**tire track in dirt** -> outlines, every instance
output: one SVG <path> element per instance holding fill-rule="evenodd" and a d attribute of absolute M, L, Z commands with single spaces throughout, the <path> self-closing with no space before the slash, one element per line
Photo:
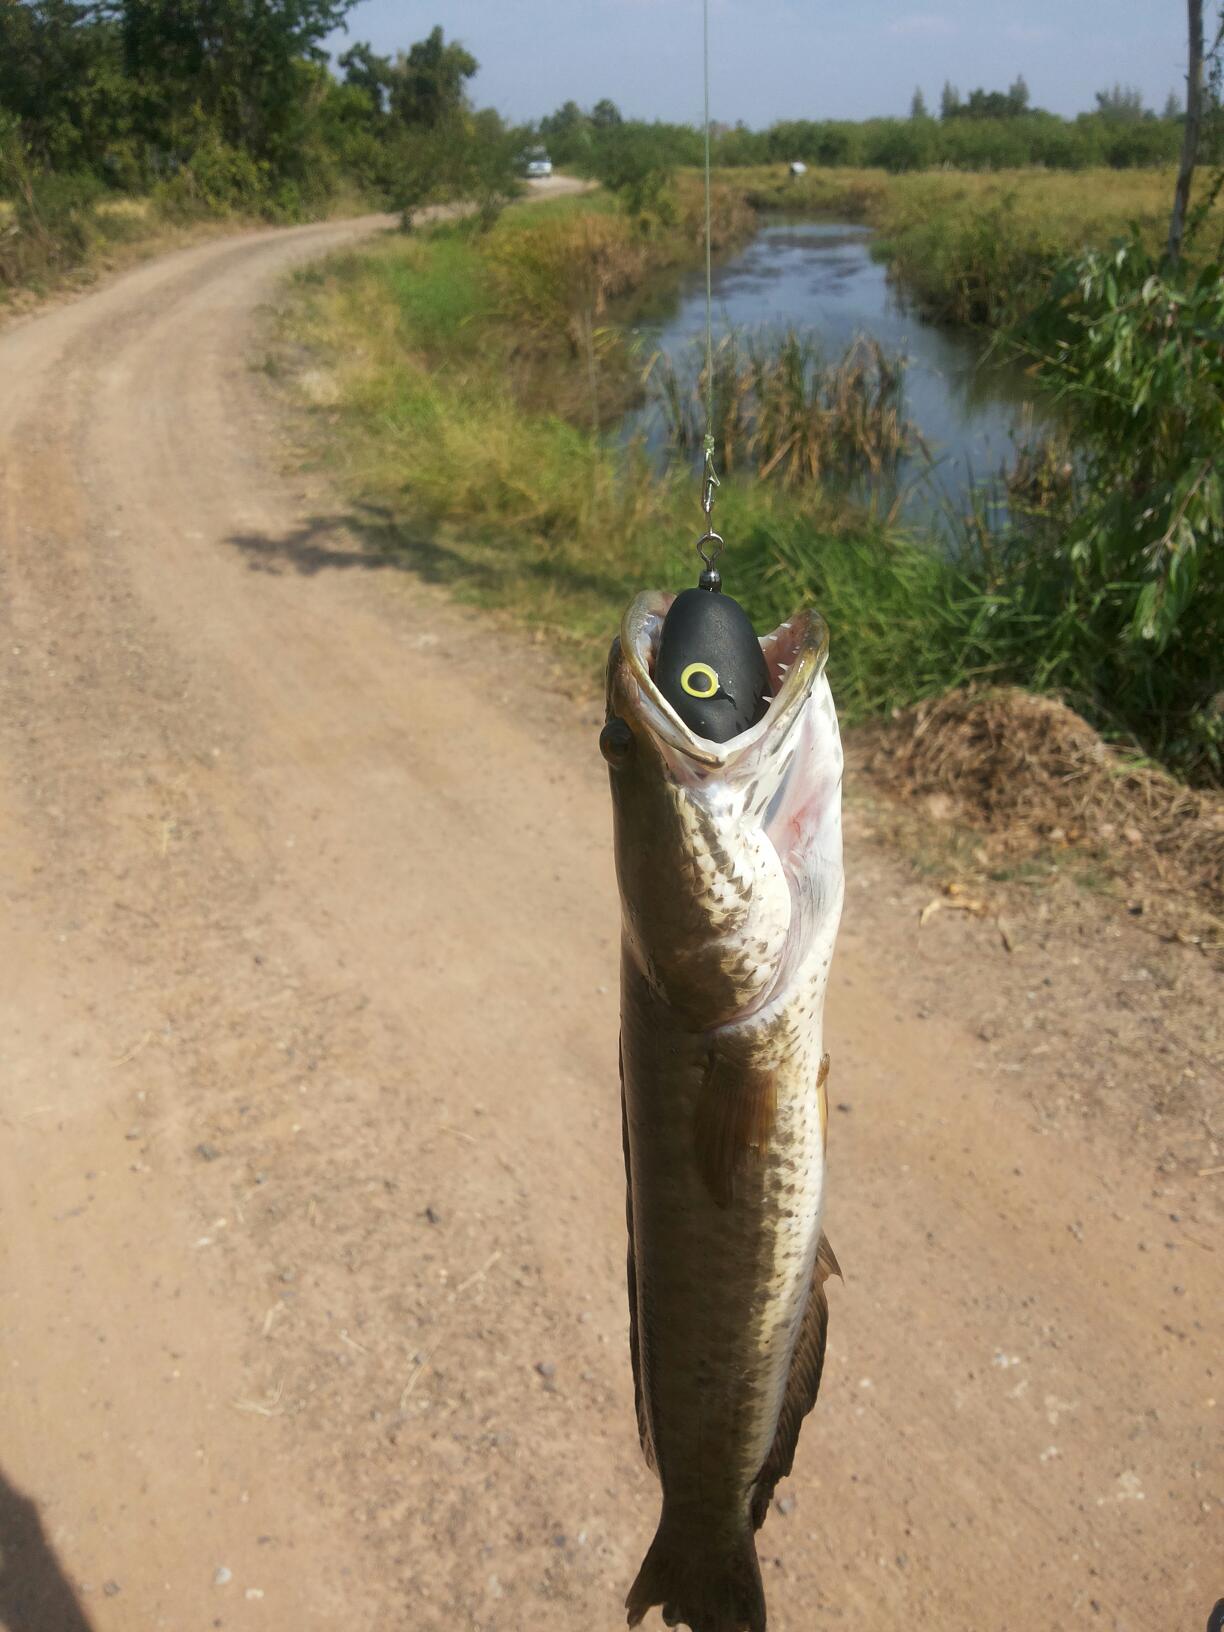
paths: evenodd
<path fill-rule="evenodd" d="M 625 1341 L 622 1189 L 614 1062 L 616 910 L 594 718 L 554 690 L 541 655 L 362 552 L 339 503 L 286 467 L 274 401 L 249 367 L 260 310 L 289 266 L 372 229 L 358 222 L 255 235 L 179 253 L 0 337 L 0 965 L 0 1322 L 0 1476 L 37 1506 L 50 1552 L 20 1575 L 30 1597 L 59 1567 L 93 1628 L 556 1628 L 620 1624 L 619 1603 L 653 1528 L 655 1496 L 635 1446 Z M 1174 1271 L 1149 1163 L 1049 1133 L 973 1038 L 972 946 L 954 964 L 964 997 L 919 1020 L 923 981 L 885 864 L 859 851 L 831 1001 L 834 1118 L 829 1229 L 850 1281 L 834 1290 L 830 1370 L 788 1494 L 762 1538 L 776 1627 L 1194 1628 L 1219 1594 L 1219 1441 L 1220 1267 L 1210 1250 Z M 21 1632 L 47 1632 L 18 1599 Z"/>

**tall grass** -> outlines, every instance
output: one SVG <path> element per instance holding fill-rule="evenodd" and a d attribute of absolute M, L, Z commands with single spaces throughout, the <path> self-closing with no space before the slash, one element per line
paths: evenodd
<path fill-rule="evenodd" d="M 569 212 L 545 218 L 531 230 L 494 235 L 484 260 L 503 315 L 548 337 L 564 331 L 576 356 L 590 341 L 592 324 L 606 316 L 610 302 L 640 286 L 650 260 L 644 243 L 634 235 L 630 223 L 621 215 L 587 212 Z"/>

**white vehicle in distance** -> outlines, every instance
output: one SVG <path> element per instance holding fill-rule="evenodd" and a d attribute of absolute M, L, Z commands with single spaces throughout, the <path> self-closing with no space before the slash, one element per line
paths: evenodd
<path fill-rule="evenodd" d="M 534 149 L 527 154 L 525 172 L 528 178 L 535 179 L 551 177 L 553 171 L 553 164 L 544 149 Z"/>

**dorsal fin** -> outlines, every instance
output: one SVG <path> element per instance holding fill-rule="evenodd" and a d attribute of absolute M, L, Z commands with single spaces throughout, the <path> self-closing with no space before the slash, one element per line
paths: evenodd
<path fill-rule="evenodd" d="M 773 1445 L 754 1484 L 752 1502 L 753 1527 L 759 1529 L 765 1520 L 777 1483 L 791 1472 L 802 1422 L 816 1401 L 824 1362 L 828 1320 L 828 1309 L 825 1284 L 831 1274 L 841 1276 L 840 1266 L 826 1237 L 821 1234 L 811 1287 L 792 1361 L 786 1390 Z"/>
<path fill-rule="evenodd" d="M 642 1385 L 641 1372 L 633 1204 L 630 1149 L 624 1087 L 622 1058 L 620 1069 L 621 1077 L 622 1124 L 626 1173 L 627 1283 L 630 1322 L 629 1333 L 635 1404 L 641 1448 L 648 1467 L 655 1471 L 657 1466 L 650 1421 Z"/>

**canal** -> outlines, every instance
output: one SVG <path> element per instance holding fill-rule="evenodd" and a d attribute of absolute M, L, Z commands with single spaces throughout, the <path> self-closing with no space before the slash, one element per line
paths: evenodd
<path fill-rule="evenodd" d="M 985 360 L 983 341 L 973 333 L 930 324 L 909 307 L 871 252 L 872 231 L 854 224 L 785 221 L 766 225 L 743 250 L 714 269 L 715 338 L 730 331 L 763 336 L 793 328 L 815 338 L 824 361 L 836 362 L 860 334 L 907 359 L 904 412 L 918 432 L 927 451 L 907 456 L 881 496 L 888 503 L 900 493 L 900 513 L 911 522 L 929 521 L 965 509 L 970 489 L 991 483 L 1042 421 L 1034 408 L 1031 384 L 1019 368 Z M 640 315 L 634 327 L 645 357 L 660 349 L 671 357 L 677 368 L 695 378 L 705 326 L 704 272 L 695 273 Z M 625 429 L 661 449 L 664 427 L 658 405 L 647 404 L 631 415 Z"/>

